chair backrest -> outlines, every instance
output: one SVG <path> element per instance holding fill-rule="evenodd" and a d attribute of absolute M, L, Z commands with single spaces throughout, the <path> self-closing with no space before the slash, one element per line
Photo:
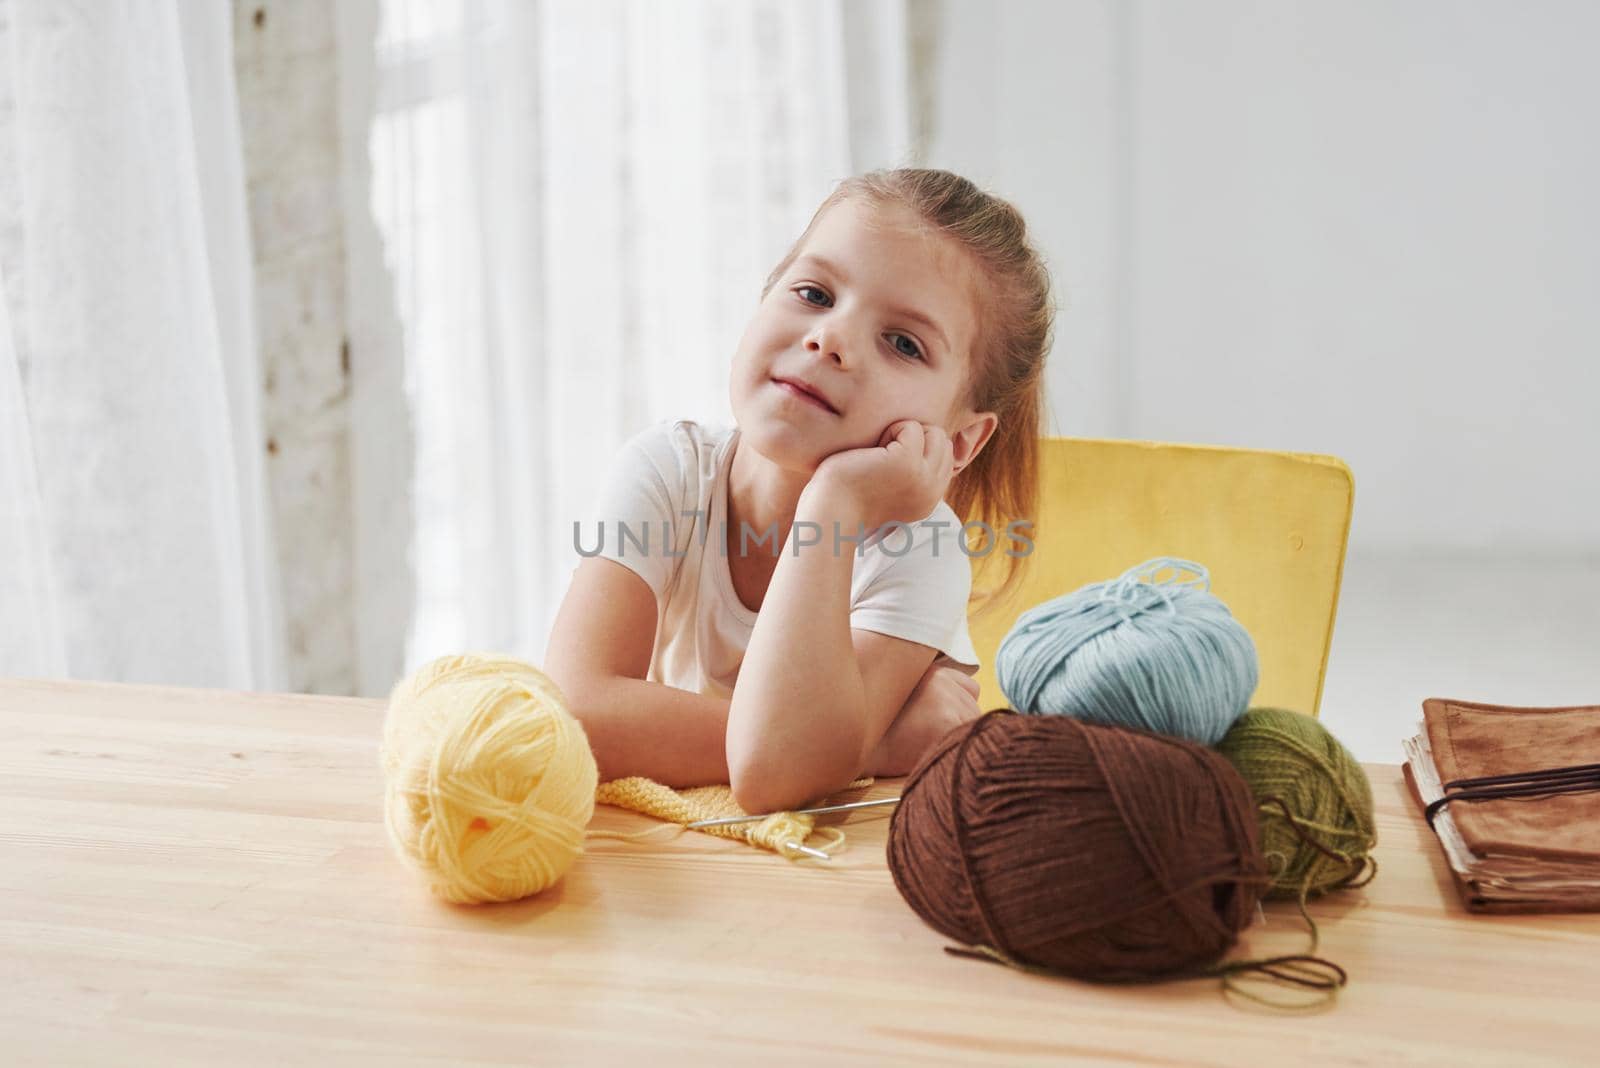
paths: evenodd
<path fill-rule="evenodd" d="M 1207 566 L 1212 589 L 1254 638 L 1260 662 L 1260 682 L 1252 703 L 1318 714 L 1342 574 L 1353 501 L 1353 480 L 1347 465 L 1331 456 L 1151 442 L 1048 438 L 1042 441 L 1040 512 L 1034 519 L 1033 546 L 1020 587 L 992 612 L 974 613 L 968 626 L 980 659 L 981 706 L 985 711 L 1008 704 L 996 681 L 994 658 L 1000 642 L 1022 611 L 1087 584 L 1107 580 L 1148 559 L 1169 555 Z M 1001 533 L 996 551 L 973 559 L 975 588 L 995 581 L 1004 550 L 1020 548 Z"/>

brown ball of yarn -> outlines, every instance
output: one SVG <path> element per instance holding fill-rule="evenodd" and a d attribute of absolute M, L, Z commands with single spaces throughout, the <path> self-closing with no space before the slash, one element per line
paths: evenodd
<path fill-rule="evenodd" d="M 1167 977 L 1214 961 L 1229 949 L 1251 919 L 1268 879 L 1250 790 L 1233 766 L 1211 749 L 1181 739 L 1061 717 L 1025 716 L 1001 709 L 955 729 L 911 772 L 891 821 L 887 860 L 897 888 L 910 907 L 937 931 L 1005 960 L 1097 982 Z"/>

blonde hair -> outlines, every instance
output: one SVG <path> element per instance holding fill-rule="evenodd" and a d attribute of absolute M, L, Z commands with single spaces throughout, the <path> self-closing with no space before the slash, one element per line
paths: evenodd
<path fill-rule="evenodd" d="M 876 206 L 899 205 L 911 210 L 932 230 L 955 241 L 975 259 L 988 286 L 987 300 L 978 300 L 978 337 L 984 340 L 971 356 L 965 403 L 978 412 L 995 412 L 999 422 L 981 453 L 953 478 L 946 501 L 964 523 L 981 521 L 996 532 L 986 552 L 985 562 L 998 555 L 1005 569 L 998 585 L 974 588 L 969 609 L 979 614 L 1002 602 L 1020 580 L 1028 556 L 999 554 L 1001 535 L 1012 520 L 1033 520 L 1039 494 L 1040 437 L 1044 420 L 1044 364 L 1051 347 L 1055 308 L 1048 269 L 1029 237 L 1023 217 L 1014 206 L 955 173 L 934 169 L 906 168 L 871 172 L 844 179 L 817 209 L 807 227 L 764 283 L 763 298 L 789 267 L 818 221 L 831 206 L 851 196 Z"/>

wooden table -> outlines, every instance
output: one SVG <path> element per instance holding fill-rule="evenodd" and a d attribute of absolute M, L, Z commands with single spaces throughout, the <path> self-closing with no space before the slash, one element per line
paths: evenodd
<path fill-rule="evenodd" d="M 1355 1063 L 1594 1064 L 1600 1036 L 1600 916 L 1480 917 L 1463 913 L 1438 850 L 1391 766 L 1370 767 L 1378 802 L 1380 875 L 1369 888 L 1314 905 L 1326 954 L 1348 968 L 1352 982 L 1332 1008 L 1312 1015 L 1274 1015 L 1225 1003 L 1213 981 L 1119 988 L 1044 978 L 942 953 L 945 942 L 900 901 L 885 866 L 886 809 L 850 815 L 847 846 L 833 861 L 794 860 L 690 831 L 652 843 L 595 840 L 561 884 L 527 902 L 474 908 L 441 904 L 391 855 L 381 826 L 380 701 L 58 682 L 0 680 L 0 1061 L 15 1062 L 211 1063 L 423 1059 L 549 1063 L 879 1063 L 1017 1064 L 1080 1060 L 1162 1064 Z M 1272 905 L 1239 954 L 1298 949 L 1304 938 L 1292 909 Z M 594 825 L 622 830 L 651 826 L 648 817 L 601 806 Z M 899 792 L 894 780 L 874 786 L 872 796 Z"/>

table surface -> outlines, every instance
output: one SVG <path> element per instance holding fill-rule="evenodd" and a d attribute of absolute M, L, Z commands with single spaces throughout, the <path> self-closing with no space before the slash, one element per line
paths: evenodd
<path fill-rule="evenodd" d="M 1325 955 L 1347 967 L 1352 981 L 1331 1007 L 1309 1014 L 1270 1013 L 1224 1000 L 1214 980 L 1110 987 L 1038 976 L 943 953 L 946 942 L 900 901 L 885 864 L 886 808 L 843 817 L 848 843 L 832 861 L 791 860 L 736 842 L 687 831 L 636 842 L 595 839 L 560 884 L 525 902 L 471 908 L 440 903 L 390 852 L 381 823 L 380 700 L 0 679 L 0 1046 L 7 1062 L 127 1062 L 446 1059 L 453 1062 L 823 1062 L 999 1064 L 1082 1061 L 1238 1065 L 1305 1059 L 1323 1063 L 1591 1063 L 1600 1033 L 1600 916 L 1471 916 L 1461 908 L 1440 853 L 1392 766 L 1369 766 L 1377 799 L 1379 877 L 1368 887 L 1313 904 Z M 1292 906 L 1270 905 L 1233 956 L 1299 950 L 1306 936 Z M 594 827 L 637 831 L 655 820 L 600 805 Z M 896 795 L 900 780 L 884 780 L 866 796 Z"/>

